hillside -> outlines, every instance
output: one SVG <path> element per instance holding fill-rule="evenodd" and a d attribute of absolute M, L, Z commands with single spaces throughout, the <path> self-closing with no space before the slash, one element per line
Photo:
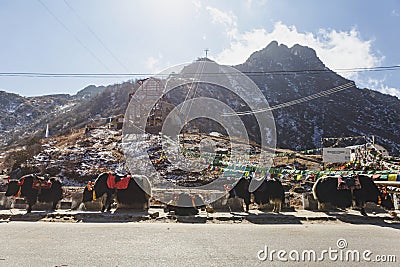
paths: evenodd
<path fill-rule="evenodd" d="M 281 148 L 289 148 L 295 150 L 302 150 L 321 147 L 321 137 L 344 137 L 349 136 L 372 135 L 376 136 L 376 141 L 386 147 L 392 155 L 400 155 L 400 100 L 396 97 L 387 95 L 368 89 L 352 88 L 307 102 L 273 111 L 277 130 L 277 146 Z M 268 72 L 264 75 L 249 74 L 250 78 L 259 86 L 271 106 L 287 102 L 317 93 L 350 82 L 339 75 L 328 69 L 319 59 L 313 49 L 297 45 L 290 48 L 282 44 L 278 46 L 277 42 L 272 42 L 263 50 L 253 53 L 247 61 L 235 67 L 242 72 Z"/>
<path fill-rule="evenodd" d="M 12 145 L 24 144 L 32 138 L 37 139 L 43 138 L 45 134 L 46 125 L 49 124 L 50 134 L 54 136 L 71 132 L 74 129 L 79 129 L 84 127 L 98 118 L 102 118 L 116 114 L 124 113 L 127 105 L 128 95 L 132 87 L 130 82 L 126 82 L 122 84 L 103 87 L 89 86 L 80 91 L 75 95 L 51 95 L 35 97 L 24 97 L 14 94 L 0 91 L 0 134 L 2 137 L 0 140 L 0 147 Z"/>
<path fill-rule="evenodd" d="M 68 111 L 73 106 L 77 104 L 77 99 L 74 98 L 68 95 L 52 95 L 26 98 L 15 94 L 0 91 L 0 134 L 2 137 L 0 140 L 0 146 L 16 143 L 16 141 L 20 140 L 35 133 L 40 130 L 44 136 L 45 124 L 52 120 L 57 114 Z M 38 121 L 43 121 L 42 125 L 38 125 Z"/>
<path fill-rule="evenodd" d="M 376 142 L 386 147 L 391 155 L 400 155 L 400 102 L 398 98 L 367 89 L 362 89 L 353 87 L 337 93 L 292 106 L 273 110 L 277 133 L 277 147 L 285 149 L 303 150 L 321 147 L 321 138 L 367 135 L 374 135 Z M 19 143 L 28 136 L 44 137 L 45 124 L 49 124 L 51 135 L 66 134 L 73 129 L 79 129 L 101 118 L 124 113 L 128 103 L 129 95 L 139 87 L 135 80 L 99 88 L 89 86 L 74 96 L 62 95 L 25 98 L 0 91 L 0 133 L 3 137 L 0 142 L 0 146 Z M 247 74 L 259 87 L 271 106 L 302 98 L 349 82 L 348 80 L 328 69 L 318 57 L 313 49 L 298 45 L 289 48 L 272 41 L 267 47 L 252 54 L 247 61 L 234 67 Z M 222 89 L 207 85 L 197 91 L 197 96 L 207 96 L 223 101 L 239 111 L 242 102 Z M 218 125 L 206 120 L 199 123 L 199 128 L 205 132 L 222 131 Z M 165 98 L 176 105 L 185 99 L 185 91 L 171 93 Z M 257 131 L 250 118 L 245 118 L 244 122 L 251 138 L 257 140 Z"/>

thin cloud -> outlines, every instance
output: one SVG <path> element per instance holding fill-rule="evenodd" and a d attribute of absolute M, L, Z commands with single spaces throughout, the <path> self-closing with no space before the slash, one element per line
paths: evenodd
<path fill-rule="evenodd" d="M 388 94 L 394 96 L 395 96 L 400 99 L 400 89 L 395 88 L 386 86 L 387 85 L 382 85 L 380 89 L 377 90 L 385 94 Z"/>
<path fill-rule="evenodd" d="M 153 73 L 157 73 L 161 71 L 162 67 L 161 65 L 163 65 L 162 62 L 163 57 L 161 54 L 156 57 L 152 56 L 148 57 L 145 62 L 145 65 L 148 70 Z"/>
<path fill-rule="evenodd" d="M 192 4 L 194 5 L 196 11 L 199 12 L 201 10 L 202 6 L 201 2 L 198 0 L 192 0 Z"/>
<path fill-rule="evenodd" d="M 255 29 L 242 33 L 238 32 L 237 28 L 230 28 L 228 32 L 234 32 L 237 34 L 229 36 L 231 45 L 216 56 L 216 60 L 223 64 L 235 65 L 242 63 L 255 51 L 263 49 L 266 45 L 275 40 L 290 47 L 297 44 L 308 46 L 314 49 L 321 60 L 331 69 L 366 68 L 375 67 L 380 65 L 385 57 L 373 52 L 371 39 L 366 41 L 362 40 L 358 31 L 354 28 L 349 31 L 341 31 L 321 29 L 316 34 L 308 32 L 303 33 L 298 31 L 295 26 L 288 26 L 278 21 L 271 32 L 268 32 L 264 29 Z M 340 73 L 347 78 L 355 78 L 354 73 Z"/>
<path fill-rule="evenodd" d="M 363 68 L 380 67 L 385 57 L 378 51 L 374 51 L 372 45 L 374 40 L 364 40 L 359 32 L 355 27 L 348 31 L 338 31 L 334 29 L 320 29 L 317 33 L 307 32 L 299 32 L 294 25 L 286 25 L 281 22 L 276 22 L 273 29 L 269 32 L 264 29 L 254 29 L 244 32 L 240 32 L 237 27 L 238 23 L 237 18 L 232 12 L 224 12 L 216 8 L 208 6 L 207 9 L 211 16 L 214 23 L 218 23 L 226 27 L 226 36 L 230 42 L 229 46 L 216 55 L 214 59 L 220 64 L 235 65 L 243 63 L 254 52 L 262 49 L 271 42 L 275 40 L 290 47 L 296 44 L 310 47 L 314 49 L 318 56 L 327 67 L 336 71 L 343 77 L 353 80 L 360 85 L 368 85 L 373 89 L 389 94 L 399 96 L 400 93 L 398 89 L 384 85 L 384 80 L 379 81 L 379 84 L 367 83 L 363 80 L 364 75 L 360 75 L 355 72 L 340 72 L 339 69 Z"/>
<path fill-rule="evenodd" d="M 366 80 L 360 80 L 360 82 L 361 86 L 367 88 L 371 89 L 376 90 L 385 94 L 387 94 L 398 97 L 400 100 L 400 90 L 396 88 L 390 87 L 385 84 L 385 80 L 383 79 L 375 79 L 369 78 Z"/>
<path fill-rule="evenodd" d="M 159 63 L 159 60 L 156 58 L 152 56 L 151 56 L 146 59 L 146 63 L 145 64 L 147 68 L 151 70 L 155 68 L 154 67 Z"/>
<path fill-rule="evenodd" d="M 246 0 L 245 2 L 245 6 L 248 8 L 253 8 L 251 7 L 256 6 L 256 8 L 263 7 L 267 5 L 268 1 L 269 0 Z"/>
<path fill-rule="evenodd" d="M 237 27 L 237 18 L 233 13 L 232 11 L 228 12 L 224 12 L 214 7 L 208 6 L 206 8 L 207 12 L 208 11 L 212 18 L 212 22 L 221 24 L 225 26 L 229 29 L 232 29 L 233 27 Z"/>

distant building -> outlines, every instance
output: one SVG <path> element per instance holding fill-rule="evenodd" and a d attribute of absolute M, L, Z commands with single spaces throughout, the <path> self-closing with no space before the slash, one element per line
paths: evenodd
<path fill-rule="evenodd" d="M 382 154 L 382 156 L 387 157 L 389 156 L 389 152 L 388 154 L 387 148 L 386 150 L 383 146 L 376 144 L 374 144 L 375 149 L 380 153 L 378 154 Z"/>
<path fill-rule="evenodd" d="M 107 128 L 111 129 L 115 129 L 118 130 L 122 129 L 124 121 L 124 114 L 121 114 L 114 117 L 110 117 L 106 119 L 106 124 Z"/>

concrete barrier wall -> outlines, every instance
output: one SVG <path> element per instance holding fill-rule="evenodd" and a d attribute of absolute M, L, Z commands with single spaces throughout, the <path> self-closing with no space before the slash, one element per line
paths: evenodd
<path fill-rule="evenodd" d="M 71 204 L 71 208 L 72 210 L 76 210 L 80 207 L 82 203 L 83 193 L 81 192 L 75 192 L 71 194 L 71 199 L 70 197 Z"/>
<path fill-rule="evenodd" d="M 244 203 L 243 199 L 237 198 L 238 197 L 226 199 L 228 198 L 224 197 L 223 197 L 209 204 L 211 205 L 211 206 L 215 211 L 228 212 L 232 211 L 237 212 L 243 212 L 244 210 Z"/>
<path fill-rule="evenodd" d="M 5 192 L 0 192 L 0 209 L 26 209 L 27 203 L 26 205 L 26 201 L 22 198 L 7 197 L 5 196 Z M 37 203 L 33 206 L 33 210 L 51 210 L 53 204 L 49 203 Z M 58 209 L 71 209 L 71 201 L 65 201 L 63 200 L 58 203 L 57 208 Z"/>
<path fill-rule="evenodd" d="M 303 193 L 302 196 L 303 209 L 306 210 L 318 210 L 318 201 L 314 199 L 314 197 L 312 193 Z"/>
<path fill-rule="evenodd" d="M 398 210 L 400 209 L 400 194 L 393 194 L 393 198 L 394 204 L 395 209 Z"/>
<path fill-rule="evenodd" d="M 5 192 L 0 192 L 0 209 L 10 209 L 12 207 L 14 199 L 12 198 L 7 197 L 5 196 Z"/>
<path fill-rule="evenodd" d="M 88 211 L 99 211 L 101 210 L 102 202 L 101 204 L 102 199 L 100 198 L 99 198 L 94 201 L 90 202 L 87 202 L 79 204 L 78 209 L 80 209 Z"/>

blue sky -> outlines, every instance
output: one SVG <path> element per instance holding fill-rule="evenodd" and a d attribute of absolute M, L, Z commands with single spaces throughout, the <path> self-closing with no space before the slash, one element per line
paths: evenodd
<path fill-rule="evenodd" d="M 399 36 L 400 20 L 400 0 L 377 1 L 347 0 L 324 1 L 310 0 L 296 1 L 278 0 L 216 1 L 182 0 L 157 1 L 89 0 L 0 0 L 0 72 L 85 73 L 155 73 L 173 65 L 191 61 L 204 55 L 204 49 L 209 48 L 209 57 L 221 64 L 241 64 L 252 52 L 262 49 L 273 40 L 291 46 L 297 43 L 312 47 L 323 62 L 331 69 L 360 68 L 400 65 L 400 40 Z M 80 78 L 18 77 L 0 76 L 0 89 L 27 96 L 58 93 L 75 93 L 89 84 L 106 85 L 120 82 L 137 76 L 118 78 Z M 345 77 L 355 80 L 360 88 L 366 87 L 400 97 L 400 69 L 394 71 L 341 73 Z"/>

